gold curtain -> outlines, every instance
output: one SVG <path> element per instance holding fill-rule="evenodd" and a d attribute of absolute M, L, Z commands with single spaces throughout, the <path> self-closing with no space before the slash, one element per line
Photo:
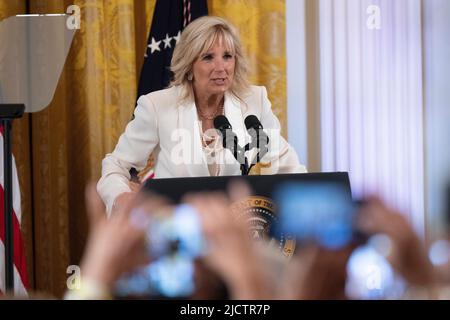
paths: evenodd
<path fill-rule="evenodd" d="M 81 7 L 81 28 L 76 35 L 52 104 L 44 111 L 34 116 L 32 123 L 35 242 L 35 289 L 49 291 L 59 297 L 65 289 L 67 276 L 66 269 L 69 264 L 78 264 L 83 250 L 87 229 L 84 205 L 84 189 L 89 180 L 97 180 L 100 174 L 101 160 L 107 152 L 112 150 L 120 134 L 131 117 L 134 106 L 138 65 L 138 52 L 144 52 L 147 31 L 139 26 L 146 25 L 147 19 L 144 2 L 129 0 L 106 1 L 92 0 L 60 1 L 30 0 L 30 9 L 32 13 L 46 13 L 63 12 L 72 3 Z M 137 35 L 135 30 L 141 30 L 142 34 Z"/>
<path fill-rule="evenodd" d="M 28 269 L 32 285 L 36 290 L 48 292 L 60 297 L 66 288 L 66 270 L 69 265 L 79 263 L 88 231 L 84 205 L 84 189 L 87 183 L 100 177 L 101 161 L 106 153 L 111 152 L 132 114 L 136 97 L 136 89 L 151 20 L 156 0 L 131 0 L 29 0 L 30 13 L 63 13 L 69 5 L 74 4 L 81 8 L 81 28 L 75 37 L 52 103 L 47 109 L 14 122 L 14 150 L 19 170 L 23 204 L 23 228 L 27 249 Z M 260 0 L 208 0 L 209 14 L 225 17 L 235 24 L 240 31 L 243 44 L 249 59 L 252 71 L 251 79 L 254 84 L 266 86 L 275 112 L 278 116 L 284 130 L 286 117 L 285 8 L 284 1 Z M 0 0 L 0 18 L 26 11 L 26 1 Z"/>

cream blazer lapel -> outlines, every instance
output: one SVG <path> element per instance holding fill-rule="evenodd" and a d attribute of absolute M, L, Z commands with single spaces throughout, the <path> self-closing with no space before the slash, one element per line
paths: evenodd
<path fill-rule="evenodd" d="M 184 163 L 186 171 L 188 172 L 188 176 L 209 176 L 209 172 L 206 157 L 203 151 L 201 138 L 200 135 L 200 127 L 195 103 L 188 104 L 180 104 L 178 107 L 179 118 L 178 127 L 181 133 L 186 135 L 185 140 L 187 142 L 184 147 L 183 152 L 187 152 Z"/>
<path fill-rule="evenodd" d="M 229 121 L 231 125 L 233 130 L 237 135 L 239 140 L 239 145 L 243 146 L 247 139 L 246 131 L 243 116 L 241 102 L 236 98 L 232 95 L 226 92 L 225 97 L 225 115 Z"/>

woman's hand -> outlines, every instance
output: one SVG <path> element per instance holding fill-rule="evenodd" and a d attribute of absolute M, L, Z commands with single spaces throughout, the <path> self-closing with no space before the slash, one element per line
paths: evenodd
<path fill-rule="evenodd" d="M 134 197 L 136 193 L 138 193 L 141 187 L 141 184 L 130 180 L 129 185 L 131 192 L 125 192 L 116 197 L 113 204 L 112 209 L 112 215 L 119 209 L 121 208 Z"/>
<path fill-rule="evenodd" d="M 137 182 L 131 181 L 129 182 L 129 186 L 132 192 L 138 192 L 140 190 L 141 186 L 141 184 Z"/>
<path fill-rule="evenodd" d="M 136 192 L 125 192 L 116 197 L 116 198 L 114 201 L 111 212 L 111 216 L 113 216 L 118 212 L 122 210 L 127 204 L 128 203 L 136 196 Z"/>

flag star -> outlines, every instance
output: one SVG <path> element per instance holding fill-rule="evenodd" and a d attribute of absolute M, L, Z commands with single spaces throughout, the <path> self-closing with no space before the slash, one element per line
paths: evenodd
<path fill-rule="evenodd" d="M 169 48 L 171 48 L 171 44 L 170 43 L 172 39 L 172 37 L 169 37 L 167 33 L 166 35 L 166 37 L 167 38 L 163 39 L 164 45 L 164 49 Z"/>
<path fill-rule="evenodd" d="M 154 38 L 152 36 L 152 40 L 151 44 L 148 45 L 149 48 L 151 48 L 151 54 L 152 54 L 156 51 L 160 51 L 160 46 L 159 48 L 161 41 L 156 42 Z"/>
<path fill-rule="evenodd" d="M 176 37 L 175 35 L 174 37 L 172 38 L 176 40 L 176 45 L 178 43 L 180 39 L 181 31 L 179 31 Z"/>

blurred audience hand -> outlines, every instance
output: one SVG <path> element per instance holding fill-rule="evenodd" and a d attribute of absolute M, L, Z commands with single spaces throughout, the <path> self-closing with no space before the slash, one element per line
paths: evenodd
<path fill-rule="evenodd" d="M 386 234 L 391 240 L 393 245 L 391 253 L 387 258 L 395 269 L 412 285 L 426 287 L 434 285 L 434 276 L 433 269 L 424 246 L 410 224 L 401 213 L 387 206 L 383 201 L 376 197 L 371 197 L 361 209 L 358 221 L 358 226 L 361 231 L 369 235 L 380 234 Z"/>
<path fill-rule="evenodd" d="M 297 253 L 293 257 L 287 266 L 283 279 L 279 284 L 277 296 L 281 299 L 310 300 L 339 300 L 346 299 L 345 288 L 347 276 L 346 271 L 347 262 L 353 250 L 353 246 L 349 245 L 341 249 L 333 250 L 322 248 L 316 245 L 311 244 L 306 246 L 297 248 Z"/>
<path fill-rule="evenodd" d="M 137 195 L 129 196 L 123 201 L 119 209 L 108 220 L 102 201 L 97 193 L 94 185 L 89 185 L 86 192 L 87 209 L 90 227 L 89 237 L 81 265 L 82 279 L 87 279 L 105 287 L 111 289 L 115 282 L 122 274 L 148 262 L 149 258 L 147 255 L 145 238 L 147 227 L 149 220 L 144 210 L 133 210 L 138 203 Z"/>
<path fill-rule="evenodd" d="M 187 195 L 184 201 L 195 207 L 199 213 L 202 223 L 203 230 L 208 246 L 208 252 L 204 262 L 225 281 L 232 299 L 270 299 L 269 293 L 265 284 L 264 267 L 260 262 L 258 251 L 252 241 L 245 221 L 239 221 L 232 214 L 230 207 L 231 203 L 238 201 L 250 195 L 250 188 L 243 182 L 234 182 L 229 189 L 230 200 L 224 193 L 206 193 Z"/>

